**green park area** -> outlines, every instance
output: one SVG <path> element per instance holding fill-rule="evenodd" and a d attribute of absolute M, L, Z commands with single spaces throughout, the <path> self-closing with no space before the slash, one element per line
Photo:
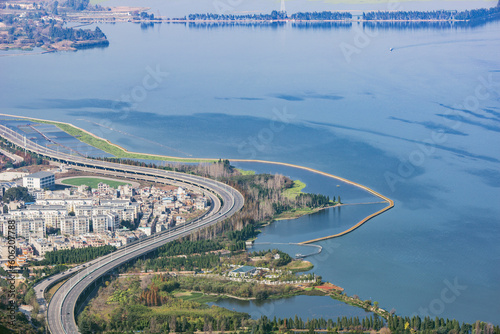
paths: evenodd
<path fill-rule="evenodd" d="M 303 193 L 302 191 L 306 186 L 307 185 L 303 182 L 299 180 L 294 180 L 293 183 L 292 187 L 288 188 L 289 189 L 284 190 L 284 194 L 287 198 L 292 199 L 294 199 L 299 195 Z"/>

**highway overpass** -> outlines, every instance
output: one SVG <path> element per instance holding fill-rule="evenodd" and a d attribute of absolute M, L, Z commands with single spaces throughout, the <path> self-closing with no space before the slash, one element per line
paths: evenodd
<path fill-rule="evenodd" d="M 197 230 L 213 225 L 229 217 L 241 209 L 244 204 L 244 198 L 237 190 L 223 183 L 203 177 L 176 172 L 101 161 L 57 152 L 32 142 L 16 132 L 0 124 L 0 132 L 2 136 L 20 147 L 24 147 L 28 150 L 60 162 L 69 164 L 78 169 L 116 176 L 122 176 L 168 184 L 181 185 L 187 188 L 204 192 L 211 200 L 212 204 L 208 212 L 185 225 L 161 232 L 121 248 L 110 254 L 68 271 L 42 281 L 35 286 L 37 297 L 43 304 L 43 292 L 54 280 L 61 279 L 72 275 L 54 294 L 46 310 L 46 315 L 49 329 L 52 334 L 71 334 L 79 332 L 75 320 L 76 308 L 84 292 L 88 291 L 96 284 L 98 279 L 106 275 L 127 262 L 150 252 L 166 243 L 186 236 Z"/>

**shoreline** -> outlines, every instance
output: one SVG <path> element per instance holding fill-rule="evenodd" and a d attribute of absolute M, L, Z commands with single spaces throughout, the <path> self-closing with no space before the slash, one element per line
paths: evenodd
<path fill-rule="evenodd" d="M 370 188 L 353 181 L 328 173 L 313 169 L 309 167 L 301 166 L 289 163 L 252 159 L 232 159 L 228 158 L 229 161 L 242 162 L 248 162 L 268 164 L 272 164 L 300 169 L 341 181 L 359 188 L 381 199 L 390 205 L 366 217 L 350 228 L 342 232 L 332 235 L 301 242 L 299 244 L 307 244 L 343 236 L 355 230 L 373 218 L 391 209 L 395 206 L 394 201 Z M 209 162 L 218 161 L 218 159 L 210 159 L 206 158 L 194 159 L 165 156 L 154 154 L 147 154 L 129 151 L 122 147 L 113 143 L 108 140 L 93 134 L 88 131 L 66 122 L 53 121 L 37 118 L 0 113 L 0 116 L 4 116 L 29 120 L 41 123 L 47 123 L 55 125 L 65 132 L 79 140 L 87 144 L 102 150 L 108 153 L 113 154 L 91 144 L 82 140 L 58 125 L 69 126 L 98 140 L 103 141 L 127 154 L 140 156 L 143 155 L 143 159 L 147 159 L 148 155 L 150 157 L 164 158 L 159 161 L 186 162 Z M 137 157 L 136 159 L 142 159 Z M 320 210 L 325 208 L 319 208 Z"/>

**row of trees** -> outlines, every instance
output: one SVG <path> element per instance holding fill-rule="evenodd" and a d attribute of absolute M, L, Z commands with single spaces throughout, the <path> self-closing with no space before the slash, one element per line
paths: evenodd
<path fill-rule="evenodd" d="M 474 324 L 462 323 L 461 325 L 458 320 L 452 319 L 445 319 L 436 317 L 432 319 L 428 316 L 422 319 L 418 316 L 406 317 L 391 315 L 387 321 L 387 327 L 393 332 L 398 332 L 402 333 L 410 329 L 417 332 L 428 333 L 435 333 L 444 334 L 448 333 L 452 334 L 465 333 L 469 333 L 500 334 L 500 327 L 478 321 Z"/>
<path fill-rule="evenodd" d="M 320 12 L 298 12 L 291 15 L 290 18 L 298 20 L 347 20 L 352 18 L 352 14 L 349 12 L 339 12 L 325 11 Z"/>
<path fill-rule="evenodd" d="M 473 325 L 465 323 L 459 324 L 458 320 L 453 320 L 438 318 L 432 320 L 428 317 L 423 319 L 417 316 L 410 318 L 404 318 L 391 315 L 387 321 L 375 315 L 361 319 L 358 317 L 340 317 L 335 321 L 331 319 L 327 320 L 323 318 L 302 320 L 298 315 L 293 318 L 283 319 L 278 319 L 275 317 L 271 320 L 265 316 L 262 317 L 255 322 L 251 328 L 251 333 L 271 333 L 279 331 L 288 333 L 292 329 L 310 330 L 308 333 L 315 333 L 315 330 L 327 330 L 327 333 L 337 333 L 341 331 L 361 334 L 366 331 L 378 331 L 382 334 L 398 333 L 411 334 L 427 333 L 450 334 L 478 334 L 482 333 L 487 334 L 496 334 L 500 333 L 500 327 L 490 324 L 478 321 Z"/>
<path fill-rule="evenodd" d="M 45 255 L 45 259 L 36 263 L 39 265 L 68 264 L 73 263 L 82 263 L 90 261 L 97 258 L 108 254 L 116 250 L 116 247 L 108 245 L 104 246 L 98 247 L 89 247 L 76 249 L 56 250 L 58 251 L 47 252 Z"/>
<path fill-rule="evenodd" d="M 219 263 L 219 254 L 209 254 L 205 255 L 201 255 L 172 257 L 150 258 L 144 263 L 146 271 L 151 270 L 155 272 L 159 271 L 172 270 L 182 270 L 193 271 L 199 269 L 216 267 Z"/>
<path fill-rule="evenodd" d="M 428 11 L 378 11 L 363 13 L 363 18 L 366 20 L 401 20 L 405 21 L 416 20 L 469 20 L 482 19 L 494 15 L 498 15 L 500 12 L 500 7 L 497 7 L 469 10 L 459 12 L 446 10 Z"/>
<path fill-rule="evenodd" d="M 163 245 L 157 251 L 158 256 L 166 257 L 171 256 L 184 255 L 199 254 L 207 252 L 212 251 L 223 249 L 223 246 L 220 242 L 212 240 L 203 240 L 187 242 L 183 242 L 176 240 Z"/>
<path fill-rule="evenodd" d="M 363 22 L 363 28 L 367 28 L 381 30 L 410 30 L 449 29 L 467 29 L 482 26 L 491 21 L 495 20 L 500 20 L 500 16 L 487 20 L 461 21 L 369 21 Z"/>
<path fill-rule="evenodd" d="M 287 17 L 286 12 L 277 11 L 273 11 L 269 14 L 249 14 L 241 15 L 225 14 L 205 13 L 199 14 L 197 13 L 188 15 L 188 19 L 192 21 L 195 20 L 214 20 L 212 21 L 221 20 L 227 21 L 248 20 L 255 20 L 264 21 L 273 20 L 286 19 Z"/>

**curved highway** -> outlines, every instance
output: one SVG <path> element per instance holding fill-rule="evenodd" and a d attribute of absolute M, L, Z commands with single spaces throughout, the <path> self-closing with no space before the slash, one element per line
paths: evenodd
<path fill-rule="evenodd" d="M 183 186 L 194 190 L 203 191 L 211 200 L 212 205 L 204 215 L 182 226 L 158 233 L 121 248 L 110 254 L 80 266 L 50 279 L 59 279 L 72 275 L 53 295 L 46 312 L 49 329 L 52 334 L 71 334 L 79 332 L 75 321 L 76 307 L 80 297 L 85 291 L 101 277 L 114 270 L 121 265 L 133 259 L 150 252 L 166 243 L 190 234 L 194 231 L 214 224 L 232 215 L 241 209 L 244 203 L 244 198 L 237 190 L 223 183 L 203 177 L 176 172 L 99 161 L 57 152 L 35 144 L 11 129 L 0 125 L 0 132 L 3 137 L 19 146 L 31 151 L 58 161 L 68 163 L 79 169 L 116 176 L 125 176 L 140 179 Z M 35 290 L 39 299 L 51 282 L 47 279 L 35 285 Z M 83 268 L 75 274 L 78 268 Z"/>

